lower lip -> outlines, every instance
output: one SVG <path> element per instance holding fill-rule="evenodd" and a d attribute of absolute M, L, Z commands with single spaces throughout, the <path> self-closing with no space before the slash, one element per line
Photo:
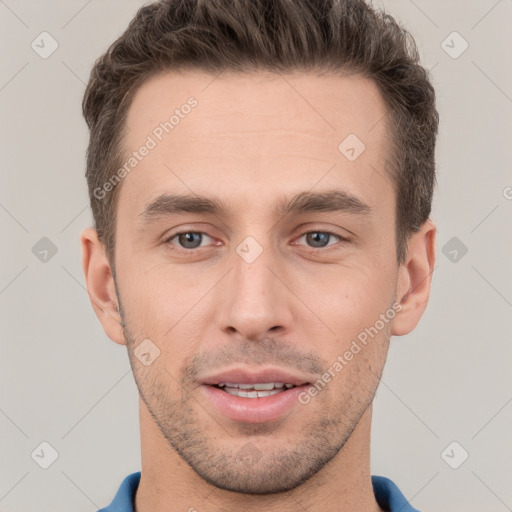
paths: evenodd
<path fill-rule="evenodd" d="M 232 395 L 216 387 L 209 385 L 202 385 L 201 388 L 206 395 L 220 413 L 232 420 L 250 423 L 259 423 L 272 421 L 280 418 L 294 407 L 298 402 L 298 395 L 307 388 L 307 385 L 298 386 L 276 394 L 264 397 L 252 398 L 241 397 Z"/>

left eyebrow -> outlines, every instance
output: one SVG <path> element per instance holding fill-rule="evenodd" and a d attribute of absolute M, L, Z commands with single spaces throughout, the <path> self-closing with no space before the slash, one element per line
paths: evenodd
<path fill-rule="evenodd" d="M 313 193 L 309 191 L 299 193 L 290 198 L 282 197 L 278 200 L 274 212 L 275 217 L 280 217 L 295 214 L 318 212 L 334 212 L 339 211 L 354 215 L 371 216 L 374 212 L 370 206 L 357 197 L 343 190 L 329 190 L 331 191 Z M 203 196 L 197 196 L 169 194 L 162 194 L 145 206 L 144 210 L 139 215 L 145 223 L 157 218 L 169 216 L 175 214 L 193 213 L 210 214 L 224 217 L 228 216 L 229 210 L 225 204 L 221 201 Z"/>
<path fill-rule="evenodd" d="M 331 191 L 313 193 L 311 192 L 303 192 L 296 195 L 289 200 L 283 198 L 279 200 L 276 212 L 278 215 L 283 216 L 295 213 L 328 212 L 334 212 L 339 211 L 355 215 L 370 216 L 374 213 L 370 206 L 357 197 L 343 190 L 329 190 Z"/>

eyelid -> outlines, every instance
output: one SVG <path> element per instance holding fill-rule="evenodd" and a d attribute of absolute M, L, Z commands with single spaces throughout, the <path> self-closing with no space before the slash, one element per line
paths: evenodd
<path fill-rule="evenodd" d="M 165 242 L 181 234 L 190 233 L 198 233 L 205 234 L 211 238 L 216 238 L 208 233 L 216 229 L 210 224 L 200 223 L 202 224 L 186 225 L 181 225 L 172 229 L 167 230 L 162 237 L 162 241 Z"/>
<path fill-rule="evenodd" d="M 349 243 L 351 240 L 345 236 L 335 232 L 319 228 L 313 228 L 309 227 L 308 229 L 304 229 L 294 240 L 293 245 L 303 245 L 308 250 L 315 252 L 327 251 L 339 244 Z M 173 245 L 177 251 L 190 254 L 202 249 L 209 247 L 221 245 L 221 243 L 215 243 L 205 246 L 201 246 L 191 249 L 186 249 L 170 241 L 180 235 L 188 233 L 196 233 L 207 236 L 213 240 L 216 238 L 199 229 L 190 229 L 185 227 L 164 237 L 163 244 L 166 245 Z M 322 233 L 336 237 L 340 240 L 336 243 L 330 244 L 324 247 L 313 247 L 302 244 L 298 244 L 297 240 L 310 233 Z"/>
<path fill-rule="evenodd" d="M 313 233 L 324 233 L 336 236 L 342 239 L 349 240 L 349 238 L 345 235 L 329 229 L 317 228 L 313 227 L 313 228 L 309 227 L 309 228 L 302 231 L 301 232 L 300 236 L 303 236 L 304 234 Z"/>
<path fill-rule="evenodd" d="M 165 236 L 163 240 L 163 244 L 169 244 L 173 245 L 179 249 L 187 252 L 191 252 L 208 246 L 201 246 L 197 248 L 191 249 L 185 249 L 175 244 L 172 244 L 171 241 L 178 236 L 184 234 L 190 233 L 194 233 L 204 235 L 208 237 L 213 240 L 216 238 L 206 232 L 198 229 L 184 229 Z M 209 245 L 215 245 L 214 243 Z"/>
<path fill-rule="evenodd" d="M 337 243 L 331 244 L 324 247 L 320 247 L 318 248 L 305 245 L 306 249 L 312 250 L 316 252 L 324 250 L 328 250 L 336 246 L 340 243 L 342 244 L 351 242 L 351 240 L 345 236 L 340 234 L 333 231 L 326 230 L 322 229 L 318 229 L 312 228 L 314 229 L 309 229 L 302 232 L 296 239 L 300 239 L 305 235 L 312 233 L 322 233 L 330 235 L 338 238 L 339 240 Z M 294 245 L 304 245 L 302 244 L 297 244 L 296 241 Z"/>

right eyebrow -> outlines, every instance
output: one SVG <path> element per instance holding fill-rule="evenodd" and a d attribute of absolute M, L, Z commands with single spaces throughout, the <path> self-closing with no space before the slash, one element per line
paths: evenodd
<path fill-rule="evenodd" d="M 145 221 L 149 221 L 153 218 L 183 213 L 208 213 L 216 215 L 221 215 L 225 213 L 226 209 L 220 202 L 201 196 L 176 195 L 172 194 L 163 194 L 147 205 L 139 215 Z"/>

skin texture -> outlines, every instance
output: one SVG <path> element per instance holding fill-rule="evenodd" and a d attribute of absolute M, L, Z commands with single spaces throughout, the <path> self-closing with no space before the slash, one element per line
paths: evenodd
<path fill-rule="evenodd" d="M 109 262 L 93 228 L 82 232 L 83 266 L 92 305 L 110 340 L 126 346 L 140 395 L 142 475 L 135 502 L 137 512 L 190 510 L 296 511 L 299 503 L 307 511 L 379 511 L 371 486 L 369 453 L 372 401 L 384 366 L 391 335 L 405 335 L 415 327 L 427 304 L 435 258 L 435 226 L 430 219 L 410 238 L 406 263 L 397 266 L 395 247 L 395 195 L 384 165 L 388 149 L 385 104 L 374 82 L 357 76 L 319 76 L 313 73 L 236 75 L 224 73 L 217 77 L 197 71 L 178 74 L 164 73 L 148 80 L 138 90 L 127 115 L 126 155 L 140 147 L 155 128 L 193 95 L 198 105 L 121 181 L 116 229 L 115 286 Z M 400 310 L 307 405 L 296 403 L 288 414 L 271 422 L 253 423 L 232 420 L 219 413 L 201 390 L 201 378 L 227 368 L 283 368 L 314 383 L 348 349 L 361 331 L 375 324 L 381 314 L 394 309 L 392 304 L 400 304 Z M 371 208 L 369 216 L 341 211 L 275 215 L 276 204 L 301 192 L 326 192 L 337 189 L 354 195 Z M 163 193 L 201 195 L 224 202 L 226 214 L 194 213 L 163 215 L 146 220 L 141 214 L 147 205 Z M 337 147 L 352 132 L 367 146 L 355 161 L 349 161 Z M 147 367 L 134 354 L 134 349 L 146 338 L 159 348 L 161 354 Z M 250 264 L 235 250 L 248 235 L 256 240 L 263 252 Z M 205 233 L 191 250 L 186 239 L 174 236 L 177 231 Z M 257 456 L 241 462 L 240 454 L 249 448 Z"/>

